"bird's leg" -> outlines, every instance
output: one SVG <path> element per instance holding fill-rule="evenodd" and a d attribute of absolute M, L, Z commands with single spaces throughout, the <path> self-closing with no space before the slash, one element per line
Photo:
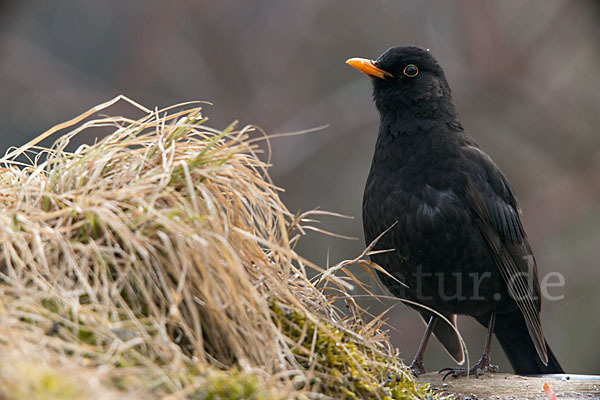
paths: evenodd
<path fill-rule="evenodd" d="M 482 374 L 487 371 L 494 372 L 499 372 L 498 366 L 494 365 L 490 363 L 491 341 L 492 341 L 495 319 L 495 312 L 491 312 L 490 318 L 488 326 L 488 330 L 483 354 L 478 363 L 473 367 L 478 367 L 475 369 L 476 377 L 478 377 L 480 370 Z"/>
<path fill-rule="evenodd" d="M 423 359 L 426 347 L 431 336 L 435 323 L 437 319 L 435 316 L 431 316 L 426 328 L 426 330 L 418 348 L 417 352 L 413 361 L 410 366 L 411 372 L 415 377 L 426 372 L 426 371 L 423 365 Z"/>
<path fill-rule="evenodd" d="M 483 354 L 478 362 L 468 370 L 465 368 L 445 368 L 439 371 L 439 373 L 445 373 L 443 380 L 444 380 L 449 376 L 456 377 L 473 375 L 477 378 L 487 372 L 499 372 L 498 366 L 490 363 L 490 358 L 491 344 L 493 333 L 495 318 L 495 313 L 492 311 L 488 325 L 488 330 Z"/>

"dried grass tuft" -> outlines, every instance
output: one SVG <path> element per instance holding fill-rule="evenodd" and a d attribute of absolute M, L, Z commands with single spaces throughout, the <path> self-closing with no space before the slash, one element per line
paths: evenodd
<path fill-rule="evenodd" d="M 382 321 L 362 322 L 363 312 L 348 294 L 349 281 L 360 284 L 342 263 L 331 272 L 317 276 L 319 288 L 307 277 L 306 268 L 325 272 L 298 256 L 293 247 L 308 226 L 310 213 L 296 217 L 286 209 L 267 173 L 267 164 L 258 158 L 260 140 L 267 140 L 250 126 L 237 130 L 233 124 L 222 132 L 205 126 L 199 103 L 189 103 L 152 112 L 136 104 L 147 116 L 138 120 L 119 117 L 89 118 L 120 100 L 132 101 L 119 97 L 56 127 L 1 159 L 0 182 L 0 352 L 23 362 L 67 370 L 77 368 L 98 382 L 95 391 L 120 389 L 143 398 L 209 398 L 209 390 L 224 390 L 232 398 L 249 389 L 255 398 L 313 397 L 318 391 L 332 396 L 402 398 L 392 392 L 403 388 L 405 395 L 421 397 L 426 392 L 408 377 L 380 329 Z M 114 131 L 94 145 L 83 145 L 71 152 L 66 150 L 74 137 L 97 127 L 110 128 Z M 325 293 L 345 298 L 354 315 L 345 319 Z M 63 133 L 51 148 L 35 147 L 43 139 L 57 133 Z M 7 389 L 0 389 L 0 398 L 19 398 Z M 225 372 L 235 385 L 221 388 Z M 91 385 L 74 392 L 89 393 Z"/>

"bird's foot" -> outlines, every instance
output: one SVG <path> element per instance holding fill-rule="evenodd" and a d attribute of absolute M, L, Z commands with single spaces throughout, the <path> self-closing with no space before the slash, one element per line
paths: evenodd
<path fill-rule="evenodd" d="M 421 360 L 414 359 L 410 366 L 411 367 L 409 367 L 413 376 L 417 377 L 422 374 L 426 373 L 426 371 L 423 364 Z"/>
<path fill-rule="evenodd" d="M 477 364 L 476 364 L 469 369 L 463 368 L 444 368 L 437 373 L 445 373 L 443 380 L 444 380 L 450 376 L 457 378 L 462 376 L 466 376 L 473 375 L 477 378 L 487 372 L 491 372 L 496 373 L 500 371 L 497 365 L 491 364 L 489 358 L 485 357 L 482 357 Z"/>

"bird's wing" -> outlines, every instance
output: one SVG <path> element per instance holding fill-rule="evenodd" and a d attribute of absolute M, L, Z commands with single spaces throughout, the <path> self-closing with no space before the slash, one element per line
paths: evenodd
<path fill-rule="evenodd" d="M 516 302 L 524 317 L 527 327 L 540 359 L 546 364 L 548 359 L 540 318 L 541 300 L 537 266 L 520 219 L 518 206 L 512 189 L 506 178 L 489 157 L 474 145 L 468 145 L 465 154 L 477 165 L 483 167 L 481 178 L 472 180 L 467 183 L 466 193 L 469 205 L 476 216 L 476 223 L 508 287 L 510 295 Z"/>

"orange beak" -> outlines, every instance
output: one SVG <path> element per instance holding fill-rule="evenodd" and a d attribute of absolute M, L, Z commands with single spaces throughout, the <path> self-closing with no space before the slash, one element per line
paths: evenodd
<path fill-rule="evenodd" d="M 374 61 L 366 59 L 360 58 L 351 58 L 346 61 L 346 63 L 362 72 L 367 75 L 376 77 L 382 79 L 386 79 L 386 77 L 393 77 L 393 75 L 388 72 L 383 70 L 376 67 Z"/>

